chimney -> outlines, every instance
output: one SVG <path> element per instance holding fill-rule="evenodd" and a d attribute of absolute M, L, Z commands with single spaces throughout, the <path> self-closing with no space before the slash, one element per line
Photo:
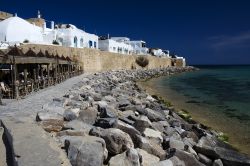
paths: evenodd
<path fill-rule="evenodd" d="M 41 18 L 41 14 L 39 10 L 38 11 L 38 16 L 36 17 Z"/>
<path fill-rule="evenodd" d="M 45 32 L 46 26 L 46 22 L 44 20 L 43 27 L 43 32 Z"/>
<path fill-rule="evenodd" d="M 51 29 L 54 30 L 54 21 L 51 21 Z"/>

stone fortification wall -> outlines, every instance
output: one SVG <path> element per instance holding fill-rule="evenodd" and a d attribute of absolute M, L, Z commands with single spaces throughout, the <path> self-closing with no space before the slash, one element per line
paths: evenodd
<path fill-rule="evenodd" d="M 46 45 L 24 44 L 26 45 L 21 45 L 20 48 L 25 52 L 31 49 L 37 53 L 41 50 L 43 52 L 47 51 L 51 54 L 62 56 L 68 56 L 75 60 L 76 60 L 81 63 L 85 72 L 90 72 L 105 71 L 109 70 L 126 69 L 131 69 L 132 67 L 136 68 L 140 68 L 136 63 L 135 61 L 138 56 L 136 55 L 124 55 L 113 53 L 102 51 L 86 48 L 75 48 L 58 46 Z M 169 58 L 159 58 L 151 56 L 145 56 L 148 58 L 149 62 L 148 66 L 145 68 L 151 69 L 163 67 L 171 66 L 171 59 Z"/>

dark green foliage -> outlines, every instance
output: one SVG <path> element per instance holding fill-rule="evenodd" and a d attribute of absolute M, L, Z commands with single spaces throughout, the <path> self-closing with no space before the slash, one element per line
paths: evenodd
<path fill-rule="evenodd" d="M 144 68 L 145 67 L 149 64 L 149 60 L 146 58 L 148 57 L 140 56 L 136 58 L 136 63 L 140 66 Z"/>
<path fill-rule="evenodd" d="M 53 40 L 52 44 L 57 45 L 59 45 L 59 42 L 55 40 Z"/>
<path fill-rule="evenodd" d="M 22 42 L 25 43 L 29 43 L 29 40 L 26 39 Z"/>

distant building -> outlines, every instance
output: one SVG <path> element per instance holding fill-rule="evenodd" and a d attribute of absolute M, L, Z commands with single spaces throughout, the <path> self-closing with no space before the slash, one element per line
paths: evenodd
<path fill-rule="evenodd" d="M 85 48 L 83 47 L 92 48 L 98 49 L 98 36 L 93 34 L 88 33 L 82 30 L 71 24 L 60 24 L 56 26 L 55 30 L 57 33 L 57 41 L 63 46 L 79 48 Z"/>
<path fill-rule="evenodd" d="M 107 51 L 115 53 L 125 54 L 129 55 L 132 54 L 133 50 L 133 47 L 129 44 L 126 42 L 129 41 L 129 38 L 123 37 L 110 37 L 112 38 L 106 37 L 100 37 L 99 40 L 99 49 L 102 51 Z"/>
<path fill-rule="evenodd" d="M 165 54 L 162 49 L 158 48 L 151 48 L 150 47 L 149 52 L 152 56 L 162 57 L 166 55 Z"/>
<path fill-rule="evenodd" d="M 139 40 L 141 41 L 128 41 L 128 42 L 133 48 L 134 53 L 140 55 L 148 55 L 149 51 L 149 50 L 146 46 L 146 42 L 144 41 Z"/>

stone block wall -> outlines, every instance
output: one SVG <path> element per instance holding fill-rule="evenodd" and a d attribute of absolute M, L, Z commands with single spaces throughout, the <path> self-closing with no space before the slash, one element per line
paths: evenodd
<path fill-rule="evenodd" d="M 30 49 L 38 53 L 41 49 L 42 52 L 48 51 L 51 54 L 62 56 L 68 56 L 75 60 L 77 60 L 82 66 L 85 72 L 90 72 L 105 71 L 109 70 L 126 69 L 132 69 L 132 66 L 136 68 L 140 68 L 136 63 L 135 61 L 138 56 L 136 55 L 125 55 L 113 53 L 86 48 L 75 48 L 58 46 L 48 45 L 25 44 L 20 46 L 24 53 Z M 169 58 L 161 58 L 150 56 L 145 56 L 148 58 L 149 62 L 148 66 L 146 68 L 150 69 L 171 66 L 171 59 Z"/>

